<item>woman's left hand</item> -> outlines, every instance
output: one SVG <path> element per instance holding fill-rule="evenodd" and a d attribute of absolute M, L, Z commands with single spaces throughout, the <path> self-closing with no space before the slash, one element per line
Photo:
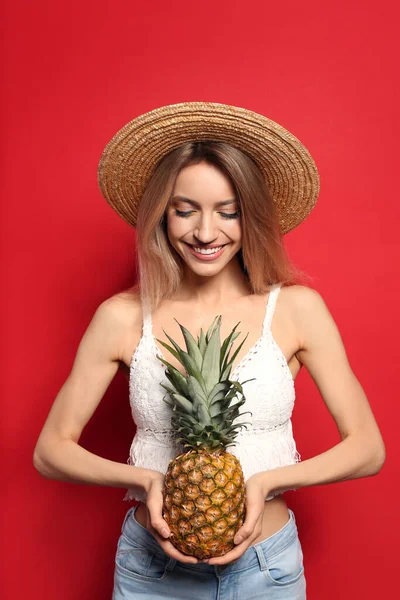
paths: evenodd
<path fill-rule="evenodd" d="M 213 565 L 224 565 L 232 562 L 238 559 L 247 549 L 252 543 L 256 539 L 262 534 L 262 524 L 265 504 L 265 500 L 268 494 L 268 490 L 266 490 L 266 480 L 265 473 L 256 473 L 247 480 L 246 485 L 246 514 L 244 522 L 237 532 L 234 539 L 236 547 L 223 556 L 210 559 L 204 562 Z"/>

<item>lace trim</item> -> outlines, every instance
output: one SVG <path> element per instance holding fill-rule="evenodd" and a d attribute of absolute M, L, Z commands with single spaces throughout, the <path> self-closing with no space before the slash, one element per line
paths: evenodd
<path fill-rule="evenodd" d="M 289 382 L 294 394 L 295 388 L 295 383 L 290 369 L 287 361 L 281 349 L 276 342 L 273 336 L 271 331 L 269 331 L 269 338 L 272 345 L 274 349 L 275 354 L 281 366 L 284 370 L 286 372 L 287 378 Z"/>
<path fill-rule="evenodd" d="M 241 371 L 258 351 L 259 347 L 264 340 L 265 336 L 267 332 L 264 332 L 261 336 L 255 343 L 242 358 L 240 362 L 236 366 L 231 373 L 231 378 L 235 378 L 236 374 L 241 372 Z"/>

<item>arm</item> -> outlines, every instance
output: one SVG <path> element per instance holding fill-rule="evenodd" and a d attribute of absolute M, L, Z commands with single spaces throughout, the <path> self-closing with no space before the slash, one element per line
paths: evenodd
<path fill-rule="evenodd" d="M 167 539 L 171 533 L 162 513 L 164 475 L 158 471 L 142 468 L 105 459 L 86 450 L 78 444 L 83 429 L 93 414 L 117 371 L 122 352 L 128 321 L 123 304 L 118 297 L 112 297 L 101 304 L 97 309 L 79 345 L 71 373 L 56 397 L 34 449 L 33 464 L 43 477 L 82 484 L 101 485 L 117 487 L 136 487 L 145 492 L 147 500 L 147 527 L 168 555 L 181 562 L 196 563 L 197 559 L 182 554 Z M 138 305 L 134 319 L 140 329 L 142 320 L 140 305 Z"/>
<path fill-rule="evenodd" d="M 97 309 L 79 345 L 71 372 L 56 397 L 34 448 L 33 465 L 43 477 L 76 483 L 120 487 L 138 487 L 143 489 L 149 485 L 152 471 L 108 460 L 92 453 L 79 446 L 78 442 L 83 429 L 93 414 L 117 371 L 125 339 L 126 321 L 123 304 L 118 297 L 112 297 L 102 303 Z M 136 318 L 140 318 L 140 307 Z"/>
<path fill-rule="evenodd" d="M 265 499 L 270 492 L 282 492 L 286 490 L 320 484 L 324 484 L 373 475 L 379 472 L 385 460 L 385 447 L 367 398 L 349 364 L 339 331 L 321 296 L 315 290 L 301 286 L 293 286 L 292 295 L 292 313 L 296 329 L 299 333 L 299 350 L 296 354 L 300 362 L 306 366 L 337 426 L 341 439 L 339 443 L 327 451 L 307 460 L 291 465 L 257 473 L 246 481 L 246 520 L 235 536 L 234 541 L 237 546 L 223 557 L 211 559 L 208 563 L 222 565 L 237 559 L 261 533 Z"/>
<path fill-rule="evenodd" d="M 313 379 L 339 431 L 341 441 L 329 450 L 312 458 L 290 466 L 278 468 L 264 473 L 264 484 L 269 492 L 330 483 L 374 475 L 379 472 L 385 460 L 385 446 L 365 393 L 350 366 L 339 331 L 321 296 L 314 290 L 304 287 L 298 287 L 296 291 L 296 307 L 294 313 L 297 329 L 300 335 L 301 348 L 296 355 L 305 366 Z"/>

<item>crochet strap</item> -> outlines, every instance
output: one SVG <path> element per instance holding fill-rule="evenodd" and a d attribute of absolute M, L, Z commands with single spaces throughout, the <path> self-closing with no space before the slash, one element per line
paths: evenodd
<path fill-rule="evenodd" d="M 147 336 L 151 336 L 152 334 L 152 326 L 151 313 L 146 302 L 145 302 L 142 297 L 142 304 L 143 326 L 143 335 Z"/>
<path fill-rule="evenodd" d="M 269 294 L 266 312 L 263 328 L 263 333 L 270 329 L 275 309 L 277 298 L 280 292 L 281 284 L 276 284 L 272 289 Z"/>

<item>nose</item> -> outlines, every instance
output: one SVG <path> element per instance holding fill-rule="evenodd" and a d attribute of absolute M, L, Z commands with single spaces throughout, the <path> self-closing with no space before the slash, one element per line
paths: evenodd
<path fill-rule="evenodd" d="M 201 243 L 206 244 L 213 242 L 216 238 L 218 234 L 214 219 L 213 220 L 213 215 L 201 214 L 203 215 L 199 215 L 199 219 L 194 230 L 194 235 Z"/>

